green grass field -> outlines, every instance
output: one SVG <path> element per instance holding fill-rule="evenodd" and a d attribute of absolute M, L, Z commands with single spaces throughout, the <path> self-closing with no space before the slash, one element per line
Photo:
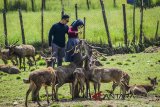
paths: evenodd
<path fill-rule="evenodd" d="M 107 43 L 107 38 L 103 21 L 102 13 L 101 10 L 99 0 L 92 1 L 91 7 L 90 11 L 89 9 L 88 11 L 85 3 L 85 0 L 81 1 L 82 0 L 78 0 L 77 2 L 79 7 L 78 13 L 78 17 L 82 20 L 85 16 L 86 18 L 86 39 L 91 42 L 98 43 L 101 39 L 103 43 Z M 109 28 L 111 39 L 114 45 L 119 45 L 119 43 L 123 44 L 123 39 L 124 35 L 123 28 L 123 18 L 122 7 L 122 3 L 127 3 L 123 0 L 118 0 L 117 2 L 117 6 L 115 9 L 113 6 L 112 0 L 104 0 L 104 1 Z M 26 35 L 26 40 L 28 44 L 32 44 L 35 42 L 40 42 L 41 40 L 41 19 L 40 4 L 41 3 L 36 0 L 37 12 L 25 11 L 22 12 L 23 18 L 25 37 Z M 44 13 L 44 33 L 46 43 L 48 40 L 48 34 L 49 30 L 53 23 L 57 23 L 60 19 L 61 13 L 61 7 L 60 3 L 56 0 L 53 2 L 47 2 L 47 9 Z M 144 10 L 144 33 L 147 37 L 152 38 L 154 37 L 156 29 L 156 26 L 157 20 L 160 20 L 160 7 L 155 7 L 150 9 Z M 20 27 L 18 11 L 9 11 L 7 14 L 7 20 L 8 38 L 10 43 L 19 39 L 21 44 L 21 31 Z M 133 6 L 126 4 L 127 22 L 128 35 L 129 41 L 131 41 L 133 37 L 133 27 L 132 18 L 133 10 Z M 65 13 L 70 15 L 70 21 L 68 25 L 70 25 L 75 19 L 74 5 L 76 1 L 70 2 L 66 1 L 64 2 L 65 6 Z M 139 37 L 140 27 L 140 11 L 138 7 L 136 10 L 136 31 L 137 41 Z M 4 42 L 3 17 L 1 12 L 0 17 L 0 28 L 1 26 L 0 33 L 0 38 L 2 38 L 0 41 L 1 43 L 5 43 Z M 1 3 L 0 10 L 3 6 L 3 2 L 1 1 L 0 5 Z M 82 35 L 80 35 L 80 38 L 82 38 Z"/>
<path fill-rule="evenodd" d="M 102 67 L 110 68 L 112 67 L 121 69 L 128 73 L 129 74 L 131 78 L 130 83 L 131 85 L 138 84 L 149 84 L 149 82 L 146 77 L 156 77 L 156 75 L 159 81 L 160 81 L 160 53 L 138 53 L 140 54 L 135 54 L 117 55 L 108 57 L 107 61 L 103 61 L 101 62 L 105 65 Z M 16 107 L 20 107 L 25 105 L 24 104 L 25 94 L 29 86 L 29 85 L 23 83 L 22 79 L 24 78 L 28 78 L 30 71 L 27 70 L 25 73 L 23 70 L 20 74 L 12 75 L 7 74 L 3 73 L 0 72 L 0 85 L 1 83 L 0 90 L 1 90 L 0 95 L 0 107 L 11 107 L 13 103 L 13 102 L 17 101 L 19 106 Z M 119 100 L 105 100 L 101 102 L 103 103 L 98 103 L 95 101 L 83 100 L 81 103 L 81 100 L 75 101 L 70 101 L 71 97 L 70 93 L 69 92 L 69 86 L 70 85 L 66 84 L 60 88 L 59 92 L 59 96 L 60 100 L 62 100 L 61 102 L 57 103 L 53 103 L 53 106 L 67 106 L 65 105 L 72 106 L 81 106 L 87 105 L 94 106 L 94 104 L 98 104 L 96 105 L 101 107 L 107 104 L 114 104 L 120 106 L 128 105 L 133 106 L 139 106 L 137 107 L 144 106 L 154 106 L 158 107 L 160 102 L 152 101 L 150 103 L 150 97 L 146 98 L 135 98 L 127 99 L 123 101 Z M 106 83 L 101 85 L 101 89 L 103 93 L 107 89 L 111 89 L 111 84 L 113 83 Z M 156 95 L 160 95 L 160 83 L 159 83 L 155 91 L 149 92 L 149 96 L 154 94 Z M 42 103 L 46 104 L 45 100 L 46 100 L 44 88 L 42 88 L 40 92 Z M 93 86 L 91 83 L 91 92 L 94 93 Z M 119 93 L 119 89 L 117 88 L 115 93 Z M 30 96 L 29 99 L 29 103 L 31 99 L 31 97 Z M 63 100 L 61 99 L 66 99 L 68 100 Z M 42 67 L 44 66 L 40 66 L 38 67 Z M 49 92 L 51 93 L 51 89 Z M 28 104 L 32 104 L 34 103 L 30 103 Z M 41 61 L 39 62 L 44 62 L 42 61 Z"/>

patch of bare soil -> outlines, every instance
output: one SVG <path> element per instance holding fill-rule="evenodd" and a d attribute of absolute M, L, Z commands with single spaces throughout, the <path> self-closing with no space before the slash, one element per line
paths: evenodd
<path fill-rule="evenodd" d="M 65 99 L 61 100 L 58 102 L 51 102 L 50 106 L 48 106 L 46 101 L 42 101 L 40 102 L 42 106 L 40 107 L 118 107 L 116 106 L 125 107 L 139 107 L 154 106 L 159 107 L 160 105 L 160 96 L 151 95 L 147 97 L 139 97 L 131 98 L 127 98 L 124 100 L 115 99 L 107 100 L 97 101 L 82 99 L 83 98 L 74 100 L 69 99 Z M 24 101 L 20 101 L 20 102 L 17 101 L 16 105 L 0 105 L 0 107 L 24 107 Z M 35 103 L 31 101 L 28 102 L 28 107 L 38 107 L 37 103 Z"/>
<path fill-rule="evenodd" d="M 160 52 L 160 47 L 156 46 L 151 46 L 147 48 L 144 50 L 144 53 L 153 53 Z"/>

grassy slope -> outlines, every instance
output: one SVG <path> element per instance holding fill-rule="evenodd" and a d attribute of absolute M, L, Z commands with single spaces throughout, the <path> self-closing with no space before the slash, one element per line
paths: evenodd
<path fill-rule="evenodd" d="M 160 74 L 159 70 L 160 68 L 160 53 L 150 53 L 146 54 L 142 53 L 139 54 L 135 54 L 119 55 L 108 57 L 108 59 L 109 60 L 101 62 L 108 68 L 113 67 L 119 68 L 127 72 L 131 77 L 130 85 L 131 84 L 148 84 L 149 82 L 147 79 L 148 76 L 153 77 L 157 76 L 159 80 Z M 1 90 L 0 95 L 0 107 L 11 106 L 14 101 L 18 101 L 18 103 L 22 103 L 22 105 L 24 104 L 25 94 L 28 88 L 28 85 L 24 84 L 22 81 L 23 78 L 27 78 L 29 74 L 29 72 L 22 72 L 21 74 L 15 75 L 8 75 L 6 74 L 0 75 L 0 85 L 1 83 L 0 90 Z M 145 106 L 158 105 L 158 102 L 149 102 L 149 104 L 147 104 L 145 103 L 149 100 L 145 99 L 128 99 L 124 101 L 110 100 L 112 101 L 103 101 L 103 103 L 97 103 L 98 105 L 102 106 L 115 102 L 115 104 L 120 105 L 126 105 L 130 104 L 133 106 L 138 105 L 138 106 L 142 105 Z M 60 88 L 59 93 L 59 98 L 61 99 L 67 98 L 67 99 L 72 97 L 70 96 L 69 92 L 69 88 L 68 84 L 65 84 L 64 86 Z M 76 106 L 79 105 L 89 105 L 93 106 L 97 102 L 88 101 L 90 102 L 84 101 L 83 103 L 77 102 L 66 102 L 56 104 L 58 105 L 63 105 L 61 106 L 67 105 L 71 105 L 71 104 Z M 102 84 L 101 90 L 104 92 L 104 90 L 109 89 L 111 89 L 111 83 L 107 84 Z M 150 93 L 160 95 L 160 82 L 159 84 L 155 91 Z M 44 94 L 44 88 L 43 87 L 40 94 L 42 99 L 43 101 L 45 99 Z M 92 90 L 91 88 L 91 92 L 93 92 L 93 87 L 91 84 Z M 117 88 L 116 93 L 119 93 L 119 91 Z M 15 78 L 19 77 L 22 79 L 17 79 Z M 122 65 L 118 64 L 120 61 Z"/>
<path fill-rule="evenodd" d="M 102 15 L 100 7 L 100 4 L 98 0 L 92 1 L 92 9 L 88 11 L 86 8 L 85 1 L 78 0 L 77 2 L 79 5 L 79 15 L 78 13 L 79 18 L 83 19 L 83 17 L 86 17 L 86 39 L 90 41 L 97 42 L 101 39 L 103 43 L 106 43 L 107 41 Z M 103 2 L 105 3 L 105 5 L 108 22 L 110 34 L 113 42 L 116 45 L 120 43 L 123 43 L 123 23 L 122 8 L 121 4 L 126 2 L 122 0 L 117 0 L 118 4 L 117 8 L 113 8 L 112 0 L 109 1 L 107 0 Z M 40 11 L 34 12 L 27 12 L 23 11 L 23 15 L 24 29 L 25 34 L 27 43 L 31 43 L 35 42 L 40 41 L 41 35 L 41 13 Z M 144 13 L 144 32 L 147 37 L 154 37 L 155 32 L 156 28 L 156 23 L 158 19 L 159 21 L 160 15 L 160 7 L 156 7 L 154 8 L 145 10 Z M 44 33 L 45 39 L 47 42 L 47 37 L 49 30 L 53 23 L 58 22 L 60 18 L 60 15 L 61 7 L 59 2 L 52 2 L 50 5 L 48 1 L 48 8 L 53 7 L 47 11 L 44 12 Z M 20 39 L 21 41 L 21 32 L 19 22 L 19 18 L 18 13 L 16 10 L 15 12 L 11 12 L 7 13 L 7 17 L 8 37 L 10 42 L 17 40 L 15 39 Z M 133 35 L 132 34 L 132 8 L 130 5 L 126 5 L 127 11 L 127 22 L 129 41 L 131 41 Z M 65 8 L 65 12 L 71 16 L 71 17 L 70 21 L 68 25 L 70 25 L 72 21 L 76 20 L 75 19 L 74 10 L 74 5 L 75 1 L 71 2 L 69 6 L 67 0 L 65 3 L 66 7 Z M 140 16 L 139 9 L 136 9 L 136 36 L 139 36 L 139 28 Z M 2 14 L 0 14 L 0 26 L 2 29 L 0 29 L 0 37 L 3 38 L 3 24 Z M 4 42 L 1 38 L 0 42 L 2 43 Z M 36 5 L 39 6 L 38 0 L 37 3 Z"/>

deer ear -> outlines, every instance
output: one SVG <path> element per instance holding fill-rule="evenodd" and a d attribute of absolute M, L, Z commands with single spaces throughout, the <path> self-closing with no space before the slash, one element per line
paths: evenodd
<path fill-rule="evenodd" d="M 149 78 L 148 76 L 148 80 L 151 80 L 150 76 Z"/>

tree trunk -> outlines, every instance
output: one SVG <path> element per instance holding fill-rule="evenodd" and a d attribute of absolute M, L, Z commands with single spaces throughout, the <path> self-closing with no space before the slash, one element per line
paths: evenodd
<path fill-rule="evenodd" d="M 123 14 L 124 28 L 124 43 L 127 48 L 128 46 L 128 42 L 127 44 L 128 39 L 127 34 L 127 28 L 126 15 L 126 11 L 125 4 L 122 4 L 123 10 Z"/>
<path fill-rule="evenodd" d="M 8 42 L 7 33 L 7 28 L 6 15 L 6 10 L 4 8 L 3 12 L 3 16 L 4 28 L 4 33 L 5 41 L 5 45 L 8 46 Z"/>
<path fill-rule="evenodd" d="M 89 0 L 86 0 L 88 11 L 90 9 L 89 2 Z"/>
<path fill-rule="evenodd" d="M 42 28 L 41 29 L 41 37 L 42 47 L 42 51 L 44 48 L 44 28 L 43 24 L 44 16 L 43 18 L 44 14 L 43 16 L 44 12 L 44 0 L 42 0 L 41 15 L 41 24 Z"/>
<path fill-rule="evenodd" d="M 22 43 L 25 44 L 26 44 L 25 40 L 24 29 L 23 24 L 23 20 L 21 10 L 19 7 L 19 16 L 21 29 L 22 37 Z"/>
<path fill-rule="evenodd" d="M 140 24 L 140 33 L 139 44 L 142 45 L 142 41 L 143 31 L 143 0 L 141 0 L 141 11 Z"/>
<path fill-rule="evenodd" d="M 107 17 L 106 17 L 104 5 L 103 0 L 100 0 L 101 7 L 102 9 L 102 13 L 105 26 L 105 29 L 107 34 L 109 47 L 112 48 L 112 45 L 110 35 L 107 21 Z"/>
<path fill-rule="evenodd" d="M 157 22 L 157 26 L 155 35 L 155 39 L 159 38 L 158 37 L 158 33 L 159 25 L 159 19 Z"/>
<path fill-rule="evenodd" d="M 78 15 L 77 4 L 75 4 L 75 11 L 76 21 L 78 19 Z"/>
<path fill-rule="evenodd" d="M 133 16 L 133 40 L 132 41 L 135 46 L 136 39 L 135 30 L 135 10 L 136 2 L 134 1 Z"/>
<path fill-rule="evenodd" d="M 85 39 L 85 35 L 86 23 L 86 17 L 84 17 L 84 24 L 83 35 L 83 39 Z"/>
<path fill-rule="evenodd" d="M 32 9 L 33 13 L 35 11 L 34 4 L 34 0 L 31 0 Z"/>
<path fill-rule="evenodd" d="M 115 8 L 116 6 L 116 0 L 113 0 L 114 6 Z"/>
<path fill-rule="evenodd" d="M 7 13 L 7 0 L 4 0 L 4 9 Z"/>

